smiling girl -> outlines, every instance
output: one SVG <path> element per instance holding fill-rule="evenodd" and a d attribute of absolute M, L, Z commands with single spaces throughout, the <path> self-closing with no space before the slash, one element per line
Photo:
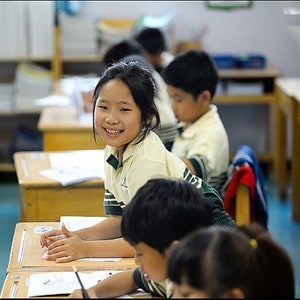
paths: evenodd
<path fill-rule="evenodd" d="M 150 179 L 163 176 L 183 179 L 191 183 L 200 189 L 209 202 L 213 209 L 213 223 L 230 227 L 236 227 L 235 221 L 223 210 L 223 203 L 221 198 L 214 188 L 201 179 L 192 174 L 181 159 L 167 150 L 159 137 L 152 129 L 159 127 L 160 121 L 158 111 L 154 101 L 156 89 L 150 70 L 137 62 L 119 62 L 108 68 L 101 77 L 95 89 L 93 98 L 94 104 L 93 112 L 94 118 L 94 135 L 99 134 L 107 145 L 105 149 L 105 188 L 104 205 L 107 219 L 93 226 L 71 232 L 63 226 L 61 230 L 53 230 L 41 236 L 41 245 L 48 247 L 48 260 L 55 260 L 59 262 L 66 262 L 85 257 L 132 257 L 134 253 L 133 248 L 122 238 L 120 225 L 123 211 L 134 196 L 138 189 Z M 57 240 L 55 236 L 64 234 L 65 238 Z"/>

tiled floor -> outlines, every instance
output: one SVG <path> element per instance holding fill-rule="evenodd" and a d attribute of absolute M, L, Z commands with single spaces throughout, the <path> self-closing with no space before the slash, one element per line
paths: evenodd
<path fill-rule="evenodd" d="M 269 229 L 273 235 L 273 237 L 287 249 L 294 263 L 296 276 L 296 297 L 300 299 L 300 223 L 293 222 L 291 218 L 290 201 L 288 200 L 280 201 L 277 197 L 277 190 L 271 179 L 267 179 L 266 183 L 269 207 Z M 1 174 L 0 181 L 0 235 L 1 239 L 0 246 L 0 287 L 1 289 L 5 278 L 5 274 L 9 257 L 11 244 L 15 225 L 19 220 L 18 186 L 13 175 L 9 180 L 3 180 L 3 176 Z"/>

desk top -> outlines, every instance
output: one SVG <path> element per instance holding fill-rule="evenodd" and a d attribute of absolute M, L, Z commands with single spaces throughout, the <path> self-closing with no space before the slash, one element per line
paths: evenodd
<path fill-rule="evenodd" d="M 19 184 L 22 186 L 29 187 L 39 186 L 60 187 L 61 185 L 58 181 L 48 178 L 40 174 L 41 171 L 51 168 L 50 164 L 49 155 L 52 153 L 64 153 L 73 152 L 75 151 L 25 151 L 23 152 L 16 152 L 14 155 L 14 161 Z M 94 179 L 79 183 L 75 186 L 99 186 L 104 187 L 104 179 Z M 104 150 L 76 150 L 75 152 L 80 153 L 83 151 L 88 151 L 99 152 Z M 103 162 L 99 162 L 100 168 L 103 164 Z"/>
<path fill-rule="evenodd" d="M 228 70 L 218 70 L 219 75 L 221 79 L 270 79 L 279 77 L 280 73 L 279 70 L 275 69 L 230 69 Z"/>
<path fill-rule="evenodd" d="M 300 78 L 279 78 L 277 79 L 276 80 L 276 85 L 286 94 L 290 97 L 294 97 L 299 103 L 300 101 Z"/>
<path fill-rule="evenodd" d="M 50 107 L 46 107 L 42 110 L 38 124 L 38 129 L 43 132 L 48 131 L 55 130 L 60 127 L 62 130 L 73 131 L 78 131 L 78 130 L 92 132 L 92 123 L 81 120 L 78 115 L 74 106 L 51 106 Z"/>
<path fill-rule="evenodd" d="M 36 272 L 32 271 L 26 272 L 14 272 L 8 273 L 5 279 L 4 284 L 2 288 L 0 298 L 23 298 L 21 299 L 28 298 L 29 283 L 30 276 L 37 273 L 42 274 L 42 272 Z M 136 291 L 129 294 L 122 296 L 125 298 L 135 298 L 139 299 L 143 298 L 147 299 L 152 298 L 156 298 L 147 293 L 139 291 Z M 66 295 L 52 295 L 45 297 L 41 295 L 42 299 L 56 298 L 60 299 L 69 297 Z M 80 271 L 80 273 L 90 273 L 93 271 Z M 100 271 L 102 270 L 97 270 Z M 37 297 L 32 297 L 35 298 Z"/>
<path fill-rule="evenodd" d="M 16 224 L 8 265 L 7 272 L 20 271 L 41 271 L 45 272 L 50 271 L 73 271 L 72 265 L 76 267 L 78 271 L 88 271 L 106 269 L 123 270 L 135 268 L 136 266 L 134 258 L 120 258 L 119 260 L 113 259 L 100 259 L 96 258 L 90 259 L 81 259 L 65 263 L 57 263 L 54 261 L 48 261 L 42 257 L 46 254 L 46 249 L 41 247 L 39 243 L 41 233 L 53 229 L 59 229 L 60 223 L 58 222 L 21 222 Z"/>

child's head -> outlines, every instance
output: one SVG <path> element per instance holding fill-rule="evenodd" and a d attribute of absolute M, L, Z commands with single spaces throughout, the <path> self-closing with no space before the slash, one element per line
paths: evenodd
<path fill-rule="evenodd" d="M 126 39 L 110 47 L 105 54 L 102 61 L 106 67 L 107 67 L 119 61 L 126 56 L 131 55 L 143 55 L 144 51 L 142 47 L 138 42 L 133 39 Z"/>
<path fill-rule="evenodd" d="M 213 218 L 212 209 L 201 191 L 191 184 L 181 179 L 157 178 L 155 179 L 150 179 L 145 185 L 141 187 L 128 205 L 123 213 L 121 227 L 123 237 L 135 248 L 137 263 L 141 265 L 142 272 L 147 274 L 154 280 L 159 281 L 165 279 L 166 273 L 167 254 L 170 247 L 173 242 L 181 239 L 188 233 L 197 228 L 211 225 Z M 154 269 L 153 262 L 158 265 Z M 153 260 L 148 264 L 149 258 Z"/>
<path fill-rule="evenodd" d="M 141 45 L 144 49 L 145 50 L 145 54 L 144 54 L 148 62 L 156 68 L 159 69 L 162 67 L 162 59 L 161 54 L 165 51 L 167 47 L 166 46 L 164 34 L 157 28 L 143 28 L 138 34 L 135 38 Z"/>
<path fill-rule="evenodd" d="M 146 51 L 152 54 L 156 54 L 162 52 L 166 50 L 166 46 L 164 34 L 163 35 L 162 31 L 157 28 L 153 28 L 147 27 L 143 29 L 137 34 L 136 39 L 142 46 Z"/>
<path fill-rule="evenodd" d="M 205 90 L 209 91 L 211 100 L 214 97 L 218 82 L 218 74 L 216 66 L 209 54 L 204 51 L 194 49 L 196 50 L 189 50 L 178 55 L 169 63 L 167 67 L 163 70 L 162 75 L 167 85 L 183 90 L 187 93 L 192 94 L 195 99 Z"/>
<path fill-rule="evenodd" d="M 195 122 L 210 110 L 210 104 L 215 93 L 218 81 L 218 74 L 214 63 L 210 56 L 205 52 L 200 50 L 190 50 L 177 55 L 166 67 L 162 72 L 162 76 L 167 84 L 167 89 L 171 102 L 171 104 L 174 114 L 178 120 L 182 122 L 193 123 Z"/>
<path fill-rule="evenodd" d="M 159 113 L 155 104 L 154 99 L 156 90 L 155 83 L 148 68 L 137 62 L 118 62 L 106 69 L 100 78 L 95 88 L 93 96 L 93 118 L 94 136 L 97 130 L 100 135 L 106 144 L 117 147 L 123 147 L 139 136 L 140 140 L 144 138 L 149 130 L 158 127 L 160 123 Z"/>
<path fill-rule="evenodd" d="M 208 228 L 196 230 L 184 238 L 175 248 L 169 257 L 168 270 L 168 277 L 174 284 L 174 297 L 191 297 L 195 298 L 210 297 L 214 298 L 223 297 L 232 298 L 236 297 L 257 298 L 278 298 L 294 298 L 294 276 L 292 263 L 286 251 L 272 239 L 266 229 L 257 224 L 245 225 L 239 229 L 233 229 L 217 226 L 212 226 Z"/>

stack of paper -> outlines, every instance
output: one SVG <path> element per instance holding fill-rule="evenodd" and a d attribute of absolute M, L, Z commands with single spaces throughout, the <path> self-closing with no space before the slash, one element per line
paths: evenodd
<path fill-rule="evenodd" d="M 97 22 L 97 33 L 98 41 L 100 49 L 100 52 L 103 56 L 109 48 L 125 39 L 132 37 L 133 30 L 135 22 L 135 19 L 123 19 L 102 19 Z"/>
<path fill-rule="evenodd" d="M 1 58 L 16 57 L 27 57 L 28 53 L 28 36 L 26 6 L 26 1 L 0 1 L 0 17 L 2 26 L 0 26 L 0 54 Z"/>
<path fill-rule="evenodd" d="M 55 6 L 54 1 L 25 1 L 28 7 L 28 26 L 29 30 L 28 39 L 28 54 L 33 57 L 44 58 L 51 58 L 53 54 L 53 42 L 54 14 L 54 10 Z M 40 25 L 43 24 L 43 26 Z"/>
<path fill-rule="evenodd" d="M 61 49 L 62 55 L 68 56 L 81 55 L 93 55 L 97 54 L 97 48 L 96 31 L 95 24 L 94 20 L 86 17 L 78 16 L 71 16 L 64 13 L 60 13 L 59 18 L 60 25 L 61 29 Z"/>
<path fill-rule="evenodd" d="M 13 96 L 14 110 L 22 112 L 24 111 L 37 112 L 41 111 L 41 107 L 35 105 L 35 99 L 48 96 L 52 93 L 53 89 L 53 82 L 52 73 L 48 70 L 36 64 L 30 63 L 21 63 L 17 66 L 14 85 L 14 94 Z"/>

